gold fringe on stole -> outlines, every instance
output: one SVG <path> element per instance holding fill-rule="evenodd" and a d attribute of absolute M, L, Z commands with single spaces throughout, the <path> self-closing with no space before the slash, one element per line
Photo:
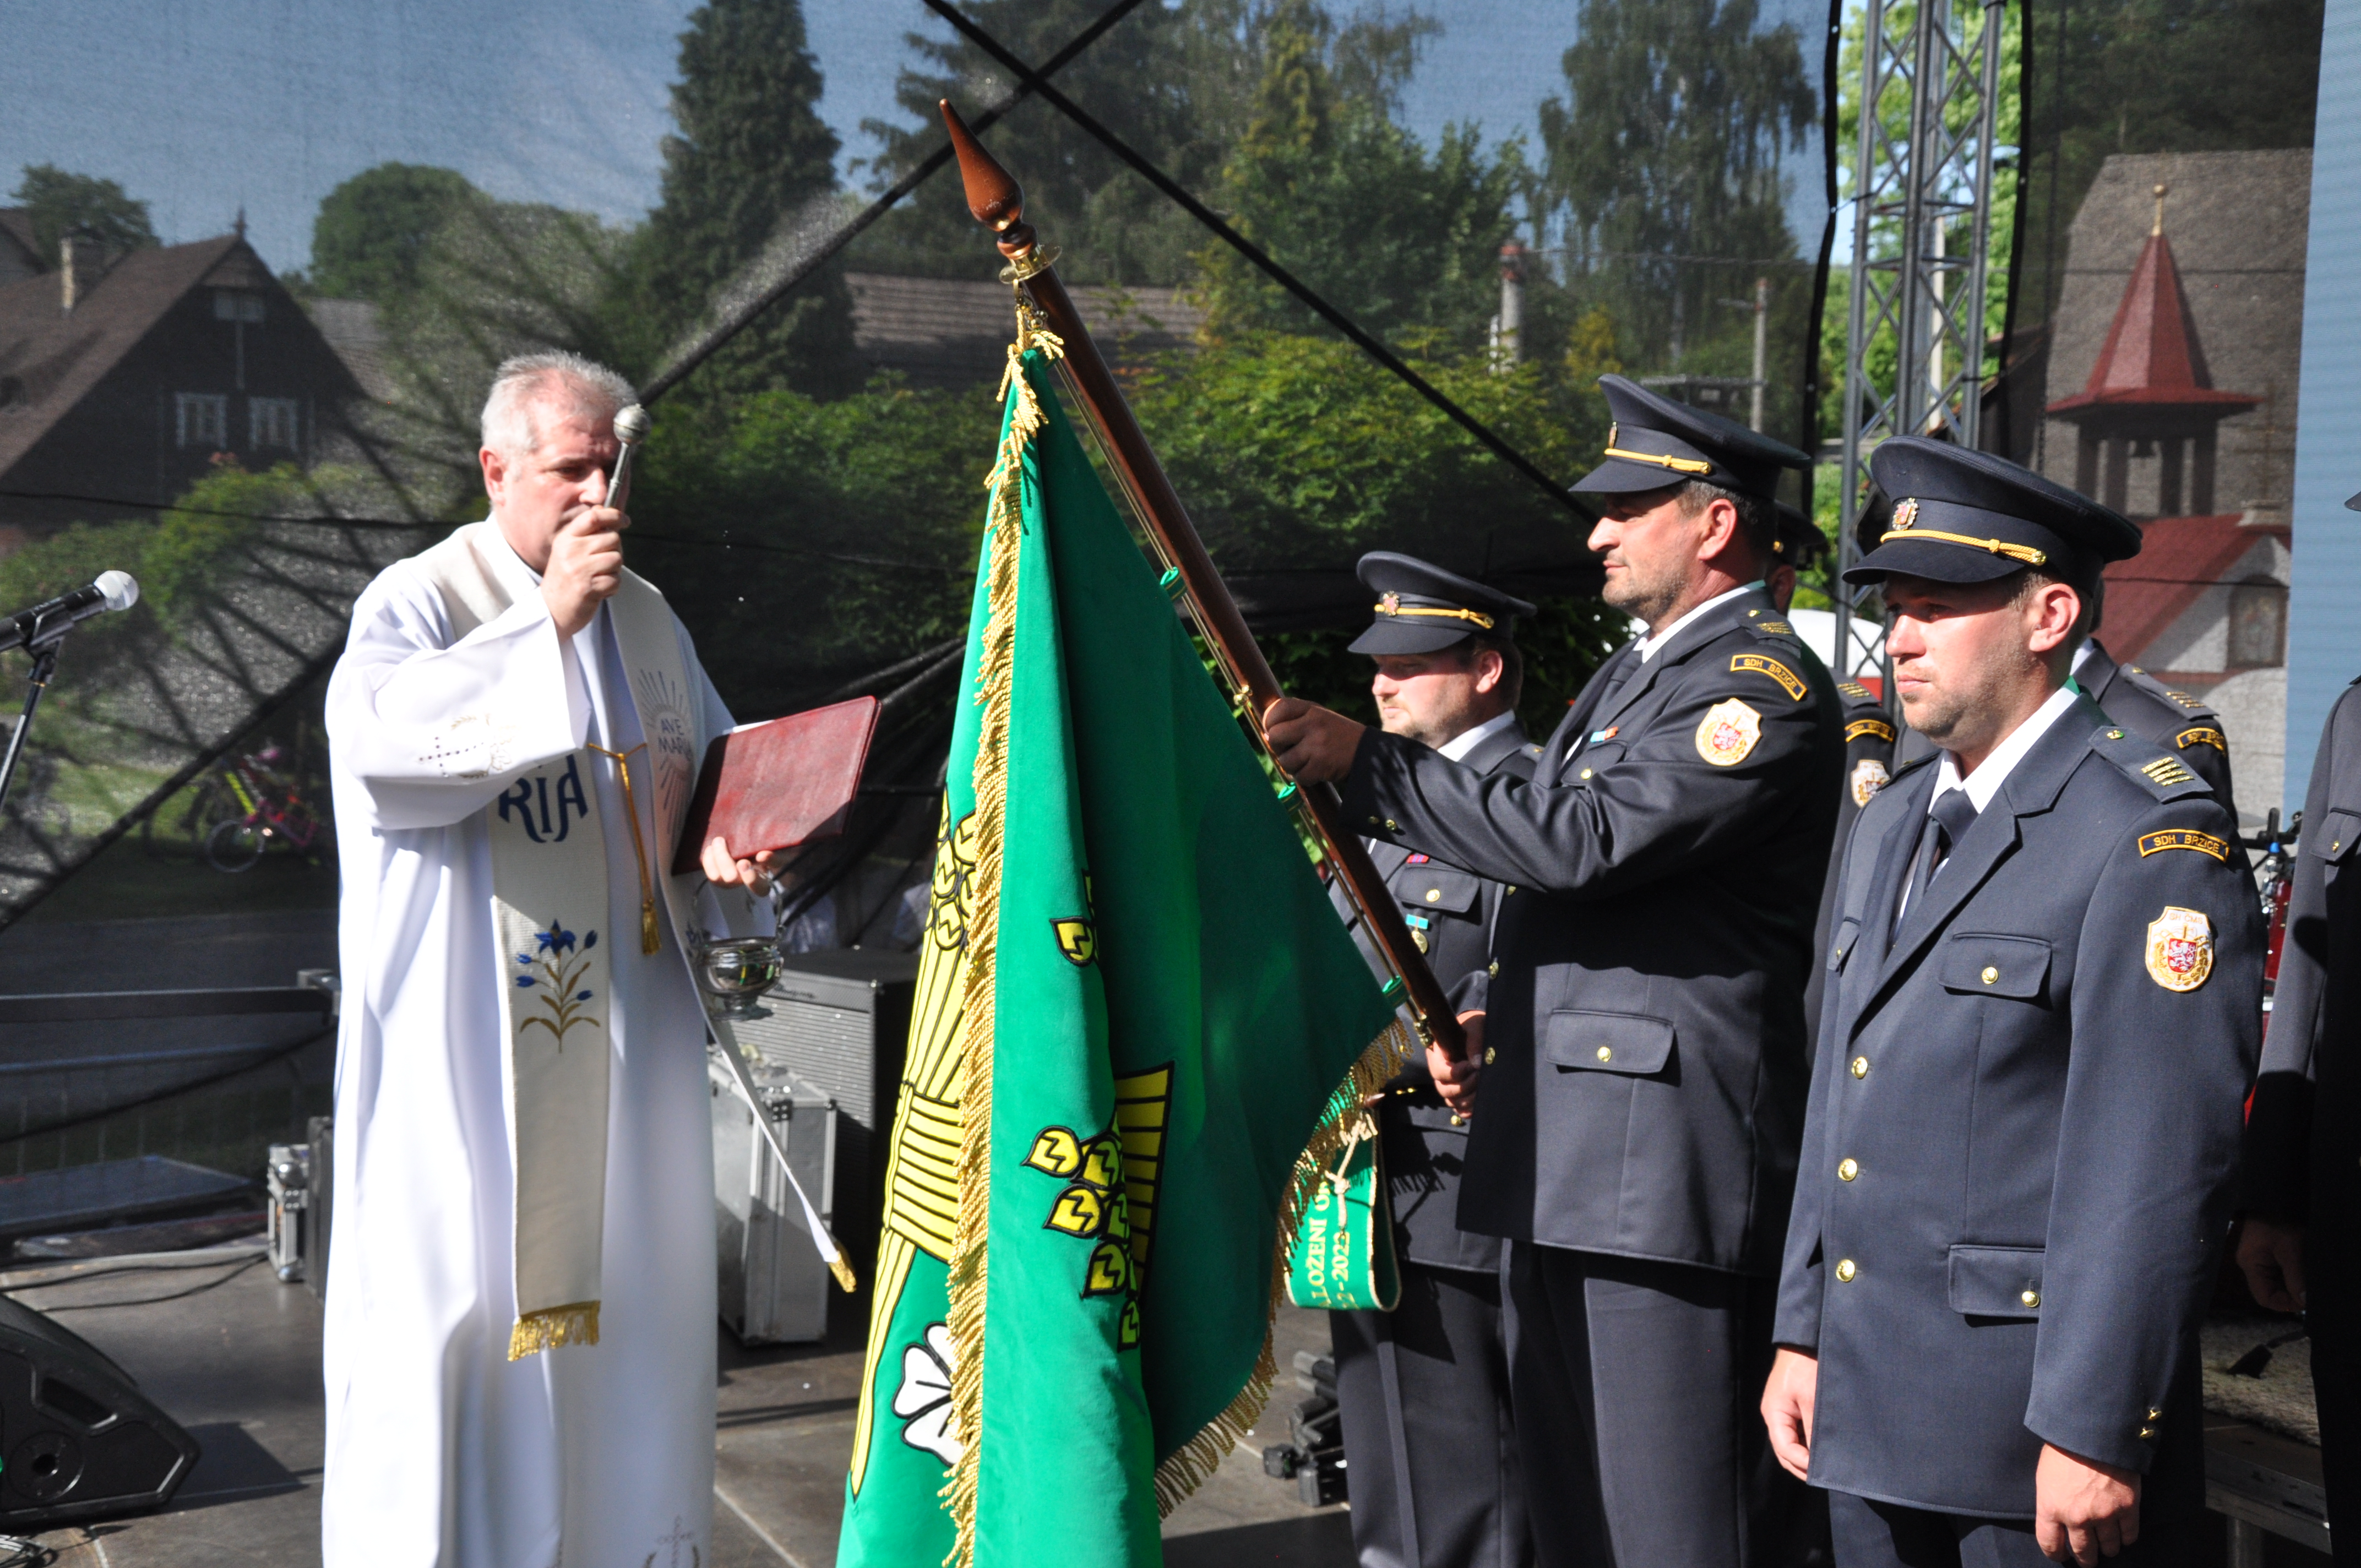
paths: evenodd
<path fill-rule="evenodd" d="M 1022 466 L 1026 451 L 1047 420 L 1021 365 L 1024 352 L 1037 346 L 1054 358 L 1062 353 L 1062 343 L 1038 324 L 1020 300 L 1016 342 L 1010 347 L 1000 396 L 1016 400 L 994 466 L 989 477 L 987 620 L 983 630 L 974 700 L 983 706 L 972 777 L 975 804 L 975 915 L 969 926 L 967 964 L 961 1004 L 962 1122 L 957 1176 L 959 1206 L 949 1267 L 947 1330 L 959 1352 L 951 1376 L 952 1406 L 963 1450 L 940 1494 L 947 1503 L 957 1532 L 945 1568 L 970 1568 L 973 1562 L 981 1442 L 990 1186 L 990 1149 L 998 902 L 1003 851 L 1015 624 L 1022 523 Z"/>
<path fill-rule="evenodd" d="M 1323 1176 L 1352 1135 L 1347 1129 L 1363 1115 L 1362 1102 L 1397 1076 L 1419 1047 L 1408 1027 L 1398 1017 L 1363 1051 L 1329 1102 L 1329 1108 L 1297 1160 L 1278 1215 L 1265 1338 L 1253 1373 L 1227 1407 L 1187 1442 L 1158 1464 L 1154 1477 L 1159 1517 L 1167 1517 L 1220 1466 L 1224 1455 L 1243 1443 L 1263 1414 L 1277 1372 L 1271 1335 L 1279 1305 L 1286 1293 L 1291 1256 L 1304 1212 Z"/>
<path fill-rule="evenodd" d="M 599 1342 L 599 1301 L 592 1300 L 540 1310 L 522 1315 L 513 1326 L 508 1357 L 511 1363 L 529 1355 L 571 1344 L 597 1345 Z"/>

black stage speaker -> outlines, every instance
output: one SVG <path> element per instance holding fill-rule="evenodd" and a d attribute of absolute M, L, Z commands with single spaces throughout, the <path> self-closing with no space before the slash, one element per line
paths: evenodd
<path fill-rule="evenodd" d="M 0 1296 L 0 1526 L 38 1528 L 115 1517 L 159 1508 L 168 1501 L 201 1456 L 197 1442 L 137 1391 L 130 1376 L 93 1346 L 30 1308 Z"/>

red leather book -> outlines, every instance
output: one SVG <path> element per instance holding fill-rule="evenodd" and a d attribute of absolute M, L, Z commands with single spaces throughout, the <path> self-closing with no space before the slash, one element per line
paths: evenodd
<path fill-rule="evenodd" d="M 840 834 L 862 774 L 880 708 L 877 697 L 865 696 L 744 727 L 716 738 L 708 748 L 686 816 L 672 869 L 677 876 L 698 869 L 703 846 L 718 834 L 740 859 Z"/>

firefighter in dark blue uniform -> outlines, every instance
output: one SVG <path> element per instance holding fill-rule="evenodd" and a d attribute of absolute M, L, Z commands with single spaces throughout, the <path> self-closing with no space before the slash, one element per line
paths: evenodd
<path fill-rule="evenodd" d="M 1881 444 L 1872 467 L 1895 508 L 1877 547 L 1847 576 L 1883 586 L 1897 692 L 1906 718 L 1940 748 L 1872 797 L 1847 848 L 1828 955 L 1829 985 L 1779 1297 L 1778 1356 L 1763 1404 L 1782 1462 L 1828 1492 L 1837 1568 L 2179 1559 L 2196 1549 L 2204 1488 L 2195 1343 L 2225 1224 L 2245 1091 L 2256 1057 L 2263 930 L 2231 817 L 2179 754 L 2121 727 L 2066 680 L 2102 563 L 2136 553 L 2139 532 L 2114 513 L 2000 458 L 1916 437 Z"/>
<path fill-rule="evenodd" d="M 1773 487 L 1804 453 L 1612 376 L 1600 382 L 1616 420 L 1603 464 L 1577 486 L 1605 510 L 1590 542 L 1604 556 L 1607 601 L 1651 629 L 1606 661 L 1545 747 L 1531 783 L 1474 770 L 1301 701 L 1275 703 L 1265 722 L 1281 765 L 1299 778 L 1341 780 L 1347 822 L 1505 884 L 1493 977 L 1462 994 L 1492 1061 L 1472 1086 L 1454 1069 L 1438 1087 L 1474 1107 L 1459 1212 L 1461 1226 L 1506 1239 L 1512 1403 L 1538 1561 L 1553 1565 L 1612 1562 L 1717 1568 L 1768 1561 L 1780 1543 L 1775 1469 L 1750 1406 L 1770 1361 L 1769 1317 L 1806 1079 L 1803 993 L 1838 801 L 1842 740 L 1835 686 L 1761 587 L 1777 533 Z"/>
<path fill-rule="evenodd" d="M 2270 1310 L 2307 1315 L 2329 1519 L 2361 1530 L 2361 680 L 2339 696 L 2323 729 L 2308 786 L 2269 1025 L 2247 1126 L 2242 1201 L 2246 1215 L 2237 1255 L 2257 1301 Z M 2361 511 L 2361 494 L 2345 503 Z"/>
<path fill-rule="evenodd" d="M 1332 1331 L 1356 1550 L 1364 1568 L 1521 1568 L 1532 1560 L 1513 1437 L 1500 1308 L 1499 1240 L 1458 1229 L 1456 1212 L 1467 1123 L 1444 1104 L 1423 1063 L 1415 1063 L 1387 1090 L 1378 1111 L 1382 1160 L 1396 1226 L 1400 1296 L 1394 1311 L 1332 1312 Z M 1362 557 L 1358 576 L 1375 598 L 1373 624 L 1350 648 L 1376 660 L 1373 693 L 1384 730 L 1429 746 L 1478 774 L 1529 778 L 1537 753 L 1515 718 L 1523 663 L 1512 639 L 1515 620 L 1533 615 L 1533 606 L 1407 555 L 1379 552 Z M 1370 840 L 1372 857 L 1439 982 L 1464 991 L 1488 970 L 1503 886 L 1405 846 Z M 1371 959 L 1379 963 L 1341 885 L 1331 894 Z"/>

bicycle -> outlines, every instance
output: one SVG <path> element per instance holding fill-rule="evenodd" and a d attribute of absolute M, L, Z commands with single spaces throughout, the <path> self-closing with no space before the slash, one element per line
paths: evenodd
<path fill-rule="evenodd" d="M 283 748 L 274 743 L 223 767 L 193 790 L 188 807 L 178 815 L 177 829 L 168 823 L 166 834 L 185 834 L 197 854 L 218 872 L 235 875 L 252 869 L 274 843 L 308 855 L 324 824 L 286 775 L 291 761 Z M 143 838 L 151 853 L 161 853 L 157 838 L 159 813 L 151 814 L 143 828 Z"/>

